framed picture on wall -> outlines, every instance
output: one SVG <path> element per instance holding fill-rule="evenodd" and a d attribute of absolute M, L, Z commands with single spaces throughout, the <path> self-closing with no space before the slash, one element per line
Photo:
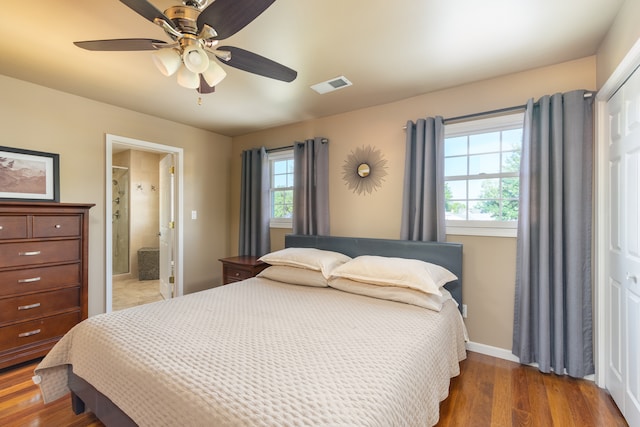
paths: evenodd
<path fill-rule="evenodd" d="M 0 200 L 9 200 L 59 202 L 59 155 L 57 154 L 0 146 Z"/>

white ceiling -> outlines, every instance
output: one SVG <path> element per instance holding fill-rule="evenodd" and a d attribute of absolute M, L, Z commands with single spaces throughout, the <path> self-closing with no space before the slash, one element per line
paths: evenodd
<path fill-rule="evenodd" d="M 118 38 L 150 38 L 171 41 L 159 27 L 141 17 L 118 0 L 38 0 L 2 2 L 3 24 L 0 28 L 0 73 L 44 86 L 231 136 L 390 102 L 444 88 L 593 55 L 625 0 L 278 0 L 254 21 L 221 44 L 241 47 L 297 70 L 298 78 L 290 84 L 266 78 L 223 65 L 229 76 L 216 87 L 215 93 L 202 96 L 202 104 L 198 105 L 199 93 L 178 86 L 174 77 L 164 77 L 153 65 L 150 52 L 92 52 L 74 47 L 72 41 Z M 341 75 L 347 76 L 354 86 L 323 95 L 316 94 L 309 86 Z M 149 0 L 160 10 L 179 4 L 179 0 Z"/>

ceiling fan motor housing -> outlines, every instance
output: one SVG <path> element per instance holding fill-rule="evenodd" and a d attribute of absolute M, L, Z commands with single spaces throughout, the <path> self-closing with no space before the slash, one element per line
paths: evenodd
<path fill-rule="evenodd" d="M 173 6 L 166 10 L 164 13 L 177 27 L 182 33 L 190 34 L 194 35 L 198 34 L 197 19 L 201 11 L 193 7 L 185 6 Z"/>

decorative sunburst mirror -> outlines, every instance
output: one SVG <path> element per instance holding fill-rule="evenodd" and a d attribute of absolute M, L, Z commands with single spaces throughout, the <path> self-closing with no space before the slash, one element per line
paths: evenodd
<path fill-rule="evenodd" d="M 387 160 L 385 159 L 380 151 L 371 146 L 362 146 L 352 151 L 345 160 L 343 167 L 343 179 L 350 190 L 358 194 L 370 194 L 382 185 L 383 179 L 387 174 L 386 169 Z"/>

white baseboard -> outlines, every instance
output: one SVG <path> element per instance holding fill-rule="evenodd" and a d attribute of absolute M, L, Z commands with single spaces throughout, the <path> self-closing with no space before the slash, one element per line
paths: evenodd
<path fill-rule="evenodd" d="M 466 350 L 494 357 L 518 363 L 520 363 L 519 358 L 512 354 L 510 350 L 500 348 L 470 341 L 466 343 Z"/>
<path fill-rule="evenodd" d="M 494 357 L 510 361 L 517 363 L 520 363 L 520 359 L 516 356 L 509 350 L 487 345 L 473 342 L 470 341 L 466 343 L 466 350 Z M 592 374 L 583 378 L 590 381 L 595 381 L 595 376 Z M 527 364 L 533 367 L 538 367 L 537 363 Z"/>

